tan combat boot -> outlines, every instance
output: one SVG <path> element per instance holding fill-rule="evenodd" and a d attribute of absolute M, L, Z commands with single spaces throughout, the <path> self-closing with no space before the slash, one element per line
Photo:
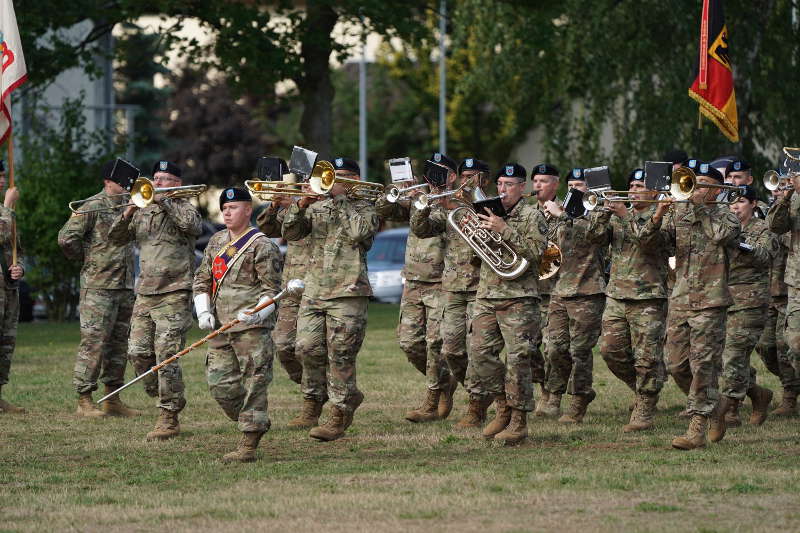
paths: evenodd
<path fill-rule="evenodd" d="M 724 395 L 721 395 L 716 406 L 708 420 L 709 424 L 708 435 L 708 439 L 712 442 L 719 442 L 724 438 L 727 428 L 725 415 L 729 410 L 732 399 Z"/>
<path fill-rule="evenodd" d="M 631 432 L 647 430 L 653 427 L 655 409 L 658 399 L 658 395 L 653 395 L 639 394 L 635 401 L 635 407 L 632 413 L 628 424 L 622 427 L 624 432 Z"/>
<path fill-rule="evenodd" d="M 323 406 L 323 402 L 318 402 L 312 399 L 304 398 L 303 404 L 300 413 L 294 418 L 288 422 L 287 427 L 298 429 L 305 428 L 311 428 L 318 425 L 318 421 L 322 411 Z"/>
<path fill-rule="evenodd" d="M 676 437 L 672 440 L 671 447 L 682 450 L 690 450 L 706 447 L 706 438 L 705 433 L 708 422 L 708 418 L 704 416 L 695 414 L 691 417 L 687 431 L 684 435 Z"/>
<path fill-rule="evenodd" d="M 486 420 L 487 410 L 493 399 L 484 397 L 478 397 L 471 394 L 466 414 L 454 425 L 454 429 L 463 429 L 480 428 Z"/>
<path fill-rule="evenodd" d="M 588 394 L 578 395 L 572 395 L 569 408 L 567 412 L 559 418 L 558 422 L 565 424 L 577 424 L 582 422 L 587 410 L 588 406 L 596 397 L 596 392 L 592 389 Z"/>
<path fill-rule="evenodd" d="M 76 412 L 79 416 L 88 417 L 103 417 L 106 413 L 96 407 L 92 399 L 91 393 L 80 393 L 78 400 L 78 406 Z"/>
<path fill-rule="evenodd" d="M 753 385 L 747 392 L 748 397 L 750 397 L 752 404 L 752 412 L 749 420 L 749 424 L 758 426 L 762 425 L 768 416 L 768 409 L 774 394 L 770 389 L 757 385 Z"/>
<path fill-rule="evenodd" d="M 779 407 L 772 411 L 771 415 L 781 417 L 795 416 L 798 412 L 797 403 L 797 393 L 786 389 L 784 389 L 782 399 Z"/>
<path fill-rule="evenodd" d="M 542 386 L 540 397 L 536 404 L 534 411 L 534 416 L 539 417 L 544 417 L 545 415 L 543 411 L 549 400 L 551 393 Z"/>
<path fill-rule="evenodd" d="M 102 409 L 105 414 L 110 416 L 129 417 L 139 416 L 143 413 L 138 410 L 131 409 L 122 402 L 118 395 L 114 395 L 103 402 Z M 106 394 L 112 393 L 117 387 L 113 387 L 105 386 Z"/>
<path fill-rule="evenodd" d="M 26 409 L 18 407 L 4 400 L 0 397 L 0 414 L 22 414 L 26 413 Z M 2 394 L 2 386 L 0 386 L 0 395 Z"/>
<path fill-rule="evenodd" d="M 332 404 L 328 420 L 323 424 L 312 429 L 309 434 L 310 437 L 321 441 L 333 441 L 343 436 L 345 429 L 345 415 L 344 411 Z"/>
<path fill-rule="evenodd" d="M 551 392 L 548 393 L 547 401 L 543 403 L 539 409 L 535 412 L 535 416 L 550 418 L 555 418 L 559 416 L 561 411 L 561 403 L 562 395 Z"/>
<path fill-rule="evenodd" d="M 496 397 L 495 401 L 496 413 L 495 417 L 482 431 L 483 436 L 487 438 L 494 438 L 495 435 L 499 433 L 509 425 L 511 418 L 511 408 L 507 405 L 505 393 Z"/>
<path fill-rule="evenodd" d="M 439 418 L 443 420 L 447 418 L 451 412 L 453 407 L 453 398 L 459 382 L 455 376 L 451 375 L 447 388 L 443 391 L 441 391 L 439 398 L 437 411 Z"/>
<path fill-rule="evenodd" d="M 252 462 L 256 460 L 256 450 L 264 432 L 244 432 L 236 450 L 226 454 L 222 458 L 222 462 L 228 463 L 237 462 Z"/>
<path fill-rule="evenodd" d="M 426 395 L 425 399 L 420 407 L 406 413 L 404 418 L 409 421 L 414 423 L 435 421 L 439 419 L 438 411 L 438 407 L 441 391 L 428 389 Z"/>
<path fill-rule="evenodd" d="M 527 422 L 527 412 L 512 408 L 511 409 L 510 423 L 500 432 L 493 436 L 495 440 L 502 441 L 507 445 L 512 445 L 517 444 L 526 439 L 528 435 Z"/>
<path fill-rule="evenodd" d="M 363 402 L 365 396 L 360 391 L 356 391 L 356 393 L 353 397 L 349 402 L 351 408 L 350 411 L 345 413 L 344 418 L 344 430 L 347 430 L 353 422 L 355 412 Z"/>
<path fill-rule="evenodd" d="M 740 400 L 733 398 L 729 398 L 728 407 L 724 414 L 726 427 L 728 428 L 739 427 L 741 426 L 741 420 L 739 414 Z"/>
<path fill-rule="evenodd" d="M 174 437 L 178 435 L 180 431 L 180 427 L 178 417 L 178 413 L 162 408 L 159 417 L 153 430 L 146 435 L 146 439 L 149 441 L 158 440 L 166 440 Z"/>

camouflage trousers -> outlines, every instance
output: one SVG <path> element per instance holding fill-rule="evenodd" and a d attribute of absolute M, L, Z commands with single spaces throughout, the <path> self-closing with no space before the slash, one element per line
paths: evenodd
<path fill-rule="evenodd" d="M 545 389 L 552 393 L 559 394 L 583 395 L 591 393 L 592 387 L 593 356 L 592 352 L 600 334 L 601 320 L 605 298 L 603 294 L 585 296 L 563 297 L 552 295 L 550 302 L 547 333 L 550 369 Z"/>
<path fill-rule="evenodd" d="M 323 403 L 329 399 L 335 405 L 346 412 L 353 412 L 353 400 L 359 393 L 356 382 L 356 359 L 366 333 L 368 297 L 346 297 L 327 300 L 312 299 L 303 297 L 298 315 L 296 351 L 303 364 L 302 394 L 306 398 Z"/>
<path fill-rule="evenodd" d="M 467 370 L 469 364 L 467 334 L 471 325 L 474 312 L 476 292 L 456 292 L 442 291 L 443 311 L 441 326 L 442 347 L 441 352 L 451 372 L 466 389 L 470 388 L 466 382 Z"/>
<path fill-rule="evenodd" d="M 128 342 L 132 312 L 135 298 L 132 290 L 82 289 L 80 293 L 79 313 L 81 338 L 76 359 L 73 376 L 73 384 L 78 394 L 94 392 L 98 387 L 98 378 L 106 385 L 115 388 L 124 384 L 124 375 L 127 362 Z"/>
<path fill-rule="evenodd" d="M 0 288 L 0 386 L 4 385 L 8 383 L 11 363 L 16 343 L 17 327 L 19 315 L 19 293 L 17 288 L 10 288 Z"/>
<path fill-rule="evenodd" d="M 477 396 L 495 396 L 505 392 L 508 405 L 515 409 L 532 412 L 534 405 L 531 372 L 531 357 L 535 347 L 535 333 L 539 327 L 540 316 L 537 298 L 491 299 L 477 298 L 469 338 L 469 352 L 471 358 L 467 380 L 475 384 Z M 506 349 L 506 363 L 501 360 L 500 355 L 504 345 Z"/>
<path fill-rule="evenodd" d="M 427 377 L 429 390 L 443 390 L 447 388 L 451 373 L 442 352 L 442 336 L 441 332 L 442 306 L 441 283 L 407 280 L 404 286 L 400 306 L 400 313 L 397 334 L 400 347 L 414 367 Z"/>
<path fill-rule="evenodd" d="M 722 359 L 720 393 L 728 397 L 743 400 L 749 387 L 756 385 L 756 371 L 750 364 L 750 355 L 756 346 L 765 326 L 767 311 L 766 305 L 760 307 L 731 311 L 727 312 L 725 344 Z"/>
<path fill-rule="evenodd" d="M 128 346 L 128 353 L 137 375 L 144 373 L 158 363 L 180 351 L 185 346 L 186 334 L 193 324 L 190 291 L 181 290 L 157 295 L 138 295 L 135 302 L 132 315 L 130 336 Z M 148 395 L 159 398 L 158 407 L 178 413 L 185 407 L 184 388 L 181 368 L 178 361 L 158 370 L 158 377 L 151 375 L 144 379 L 144 387 Z"/>
<path fill-rule="evenodd" d="M 287 373 L 290 379 L 296 383 L 301 383 L 303 370 L 302 362 L 298 357 L 295 349 L 297 326 L 297 318 L 300 303 L 297 299 L 287 297 L 281 301 L 278 308 L 276 325 L 272 333 L 276 355 L 281 365 Z"/>
<path fill-rule="evenodd" d="M 540 294 L 540 300 L 539 304 L 540 312 L 540 319 L 539 326 L 536 331 L 536 336 L 534 340 L 535 345 L 531 360 L 533 382 L 542 384 L 546 383 L 550 368 L 548 357 L 548 351 L 547 330 L 549 313 L 550 295 L 546 295 Z"/>
<path fill-rule="evenodd" d="M 779 378 L 783 389 L 796 393 L 800 393 L 800 376 L 794 369 L 784 335 L 787 302 L 785 297 L 773 297 L 768 309 L 764 329 L 757 345 L 756 350 L 767 369 Z"/>
<path fill-rule="evenodd" d="M 725 340 L 727 309 L 723 307 L 711 308 L 699 310 L 677 310 L 670 306 L 667 319 L 667 335 L 666 346 L 667 368 L 676 383 L 687 396 L 687 409 L 689 413 L 710 416 L 718 400 L 717 382 Z"/>
<path fill-rule="evenodd" d="M 796 373 L 800 374 L 800 288 L 795 288 L 789 285 L 788 290 L 788 296 L 786 312 L 784 336 L 789 352 L 789 357 Z"/>
<path fill-rule="evenodd" d="M 232 333 L 223 333 L 210 340 L 206 360 L 206 379 L 212 396 L 231 420 L 238 422 L 238 429 L 243 432 L 266 432 L 269 428 L 267 389 L 273 378 L 273 361 L 275 348 L 268 328 L 252 328 Z"/>
<path fill-rule="evenodd" d="M 663 359 L 663 349 L 666 326 L 667 306 L 667 299 L 648 299 L 644 300 L 618 299 L 607 297 L 602 318 L 602 333 L 599 350 L 610 371 L 636 393 L 657 396 L 663 387 L 666 371 Z"/>

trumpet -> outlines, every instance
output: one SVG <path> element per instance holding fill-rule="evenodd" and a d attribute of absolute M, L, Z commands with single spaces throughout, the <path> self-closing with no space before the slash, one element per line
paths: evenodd
<path fill-rule="evenodd" d="M 151 179 L 144 177 L 137 178 L 132 187 L 130 193 L 124 193 L 109 195 L 110 198 L 117 198 L 129 196 L 131 201 L 127 203 L 109 207 L 81 211 L 80 207 L 92 199 L 87 199 L 75 201 L 69 203 L 69 208 L 74 214 L 83 215 L 88 213 L 112 210 L 134 206 L 141 208 L 147 207 L 154 201 L 156 194 L 164 194 L 166 197 L 174 199 L 179 198 L 189 198 L 196 197 L 203 193 L 207 190 L 207 184 L 170 187 L 156 188 Z"/>
<path fill-rule="evenodd" d="M 395 203 L 402 199 L 406 197 L 410 191 L 417 190 L 431 186 L 427 183 L 423 183 L 406 187 L 401 189 L 394 185 L 390 186 L 387 191 L 385 196 L 386 200 L 390 203 Z"/>
<path fill-rule="evenodd" d="M 349 198 L 360 200 L 375 201 L 384 195 L 384 186 L 378 183 L 368 182 L 355 179 L 336 177 L 334 167 L 330 162 L 322 160 L 316 163 L 309 178 L 309 184 L 311 189 L 318 196 L 327 195 L 334 185 L 338 183 L 345 186 Z"/>
<path fill-rule="evenodd" d="M 764 174 L 763 183 L 766 189 L 773 191 L 794 190 L 793 184 L 789 183 L 781 186 L 781 182 L 787 182 L 789 178 L 787 176 L 783 176 L 774 170 L 769 170 Z"/>
<path fill-rule="evenodd" d="M 464 181 L 460 186 L 455 189 L 445 191 L 441 193 L 433 194 L 423 194 L 419 195 L 414 204 L 414 207 L 419 210 L 429 207 L 433 201 L 453 196 L 463 196 L 463 193 L 469 190 L 472 186 L 476 178 L 479 174 L 476 175 L 464 180 Z M 480 190 L 476 186 L 475 191 Z"/>

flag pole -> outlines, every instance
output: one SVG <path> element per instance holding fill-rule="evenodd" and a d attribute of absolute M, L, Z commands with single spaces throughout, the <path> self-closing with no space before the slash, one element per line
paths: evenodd
<path fill-rule="evenodd" d="M 9 169 L 9 177 L 7 191 L 15 186 L 14 162 L 13 141 L 13 126 L 10 130 L 7 145 Z M 12 216 L 11 229 L 12 257 L 11 265 L 15 265 L 17 262 L 17 249 L 16 226 L 16 218 Z"/>

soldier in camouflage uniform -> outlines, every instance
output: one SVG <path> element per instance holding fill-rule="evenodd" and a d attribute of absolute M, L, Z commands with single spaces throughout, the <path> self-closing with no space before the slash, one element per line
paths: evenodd
<path fill-rule="evenodd" d="M 6 179 L 4 161 L 0 159 L 0 192 L 4 192 L 4 203 L 0 207 L 0 271 L 0 328 L 0 414 L 22 414 L 26 411 L 1 398 L 2 388 L 8 384 L 11 362 L 16 343 L 16 336 L 19 313 L 19 297 L 18 284 L 24 275 L 23 263 L 19 241 L 19 235 L 17 235 L 17 262 L 13 262 L 11 240 L 15 232 L 13 228 L 15 221 L 15 205 L 19 197 L 17 188 L 13 187 L 6 190 Z"/>
<path fill-rule="evenodd" d="M 572 396 L 568 411 L 559 418 L 559 422 L 567 424 L 581 423 L 588 407 L 596 395 L 592 385 L 592 350 L 598 340 L 605 298 L 605 280 L 603 274 L 603 251 L 608 243 L 608 236 L 604 226 L 594 220 L 602 214 L 596 211 L 585 218 L 575 219 L 568 216 L 562 207 L 553 201 L 548 201 L 545 206 L 552 218 L 548 230 L 549 238 L 561 248 L 562 258 L 559 276 L 551 296 L 547 331 L 550 369 L 545 387 L 550 394 L 547 404 L 542 411 L 545 416 L 557 416 L 560 409 L 561 396 L 566 392 Z M 575 168 L 567 175 L 568 187 L 587 191 L 582 168 Z"/>
<path fill-rule="evenodd" d="M 738 186 L 746 185 L 753 186 L 753 179 L 751 166 L 747 161 L 740 159 L 730 161 L 725 170 L 725 183 L 732 184 Z M 764 219 L 769 210 L 769 204 L 757 198 L 755 216 Z"/>
<path fill-rule="evenodd" d="M 121 194 L 130 189 L 131 181 L 121 183 L 119 178 L 111 175 L 116 161 L 109 161 L 102 167 L 103 190 L 90 198 L 80 207 L 81 214 L 73 214 L 59 231 L 58 243 L 68 260 L 83 261 L 80 278 L 80 300 L 79 307 L 81 335 L 73 376 L 73 384 L 78 395 L 77 415 L 89 417 L 111 415 L 127 417 L 141 414 L 124 405 L 117 394 L 102 404 L 103 410 L 97 409 L 92 400 L 92 392 L 98 389 L 98 376 L 105 385 L 105 393 L 109 394 L 124 384 L 124 375 L 127 362 L 128 340 L 134 300 L 133 288 L 134 276 L 132 243 L 118 245 L 109 241 L 108 234 L 118 211 L 113 208 L 127 202 Z"/>
<path fill-rule="evenodd" d="M 406 413 L 405 419 L 412 422 L 429 422 L 448 416 L 452 407 L 452 399 L 457 382 L 452 375 L 442 352 L 442 338 L 441 333 L 442 309 L 441 290 L 444 248 L 444 240 L 441 233 L 422 239 L 410 231 L 407 242 L 404 267 L 402 273 L 405 280 L 400 305 L 400 311 L 397 335 L 400 346 L 411 364 L 428 379 L 426 394 L 421 406 Z M 387 201 L 385 196 L 379 199 L 375 205 L 377 215 L 386 220 L 408 222 L 415 209 L 413 201 L 416 194 L 412 194 L 409 199 L 392 203 Z M 454 179 L 456 174 L 456 163 L 444 154 L 436 153 L 431 158 L 450 169 L 449 176 Z"/>
<path fill-rule="evenodd" d="M 220 207 L 226 228 L 212 236 L 205 250 L 202 262 L 195 274 L 193 287 L 199 327 L 209 330 L 236 319 L 241 322 L 209 341 L 206 362 L 206 374 L 210 392 L 228 417 L 238 423 L 238 429 L 244 433 L 237 449 L 223 457 L 223 462 L 247 462 L 255 460 L 256 449 L 262 436 L 269 428 L 267 389 L 272 380 L 274 347 L 271 335 L 275 323 L 274 304 L 253 314 L 246 313 L 257 301 L 261 304 L 274 297 L 280 289 L 281 256 L 277 246 L 266 236 L 250 226 L 252 211 L 252 201 L 249 193 L 244 189 L 228 188 L 220 195 Z"/>
<path fill-rule="evenodd" d="M 734 302 L 728 309 L 721 386 L 721 408 L 725 413 L 726 428 L 742 425 L 737 411 L 746 394 L 752 401 L 753 409 L 749 422 L 754 425 L 761 425 L 767 417 L 767 411 L 773 395 L 772 391 L 756 384 L 756 371 L 750 364 L 750 356 L 764 330 L 770 298 L 769 293 L 769 272 L 772 261 L 779 248 L 777 240 L 767 227 L 766 221 L 755 217 L 756 191 L 748 185 L 741 185 L 744 195 L 730 207 L 741 223 L 741 240 L 730 249 L 729 289 Z"/>
<path fill-rule="evenodd" d="M 466 413 L 454 426 L 460 429 L 481 427 L 486 417 L 486 410 L 493 399 L 481 395 L 474 382 L 467 381 L 469 361 L 467 336 L 471 326 L 480 274 L 481 261 L 470 246 L 447 221 L 448 209 L 461 204 L 454 201 L 419 210 L 413 209 L 410 224 L 411 230 L 418 238 L 428 238 L 442 234 L 445 240 L 444 267 L 442 278 L 442 319 L 441 323 L 442 355 L 455 378 L 470 394 L 469 406 Z M 459 181 L 452 183 L 450 187 L 457 188 L 467 180 L 481 180 L 489 170 L 487 164 L 475 158 L 466 158 L 459 166 Z"/>
<path fill-rule="evenodd" d="M 287 210 L 283 225 L 283 236 L 290 241 L 308 237 L 312 240 L 311 263 L 314 267 L 305 277 L 306 287 L 302 298 L 298 317 L 296 350 L 303 365 L 303 416 L 310 419 L 318 418 L 324 403 L 330 398 L 332 404 L 328 421 L 309 432 L 311 438 L 328 441 L 340 438 L 352 422 L 354 413 L 365 398 L 356 385 L 356 359 L 366 332 L 368 298 L 372 293 L 367 276 L 366 253 L 371 247 L 380 223 L 371 202 L 348 198 L 345 186 L 337 182 L 325 198 L 319 201 L 306 197 L 300 199 Z M 361 170 L 353 159 L 336 158 L 336 177 L 358 179 Z"/>
<path fill-rule="evenodd" d="M 609 202 L 608 211 L 602 212 L 595 220 L 601 224 L 607 224 L 611 248 L 611 270 L 606 292 L 606 302 L 602 320 L 602 334 L 599 351 L 612 373 L 626 384 L 637 395 L 629 423 L 622 428 L 626 432 L 646 430 L 652 427 L 658 397 L 664 383 L 665 371 L 663 359 L 663 346 L 666 326 L 668 258 L 672 253 L 668 235 L 660 230 L 643 232 L 655 209 L 655 205 L 640 201 L 651 199 L 653 195 L 646 192 L 643 169 L 634 169 L 627 179 L 633 206 L 627 210 L 622 202 Z"/>
<path fill-rule="evenodd" d="M 727 207 L 713 204 L 718 189 L 697 187 L 688 203 L 671 204 L 662 202 L 645 228 L 654 231 L 660 227 L 669 234 L 676 250 L 676 282 L 669 300 L 666 353 L 668 370 L 678 385 L 688 396 L 687 408 L 691 417 L 687 433 L 672 440 L 672 447 L 686 450 L 704 447 L 706 443 L 706 430 L 711 417 L 710 439 L 715 442 L 723 438 L 725 431 L 724 418 L 718 408 L 717 373 L 721 366 L 721 357 L 724 346 L 727 309 L 733 302 L 728 287 L 728 246 L 739 239 L 740 227 L 738 219 Z M 698 183 L 711 185 L 723 183 L 722 174 L 705 162 L 695 165 Z"/>
<path fill-rule="evenodd" d="M 191 294 L 195 240 L 202 233 L 201 218 L 196 208 L 187 199 L 172 199 L 167 196 L 157 195 L 154 203 L 142 209 L 132 205 L 115 219 L 109 232 L 109 240 L 120 246 L 135 241 L 140 248 L 140 275 L 137 283 L 128 348 L 128 355 L 138 375 L 145 372 L 157 363 L 175 354 L 185 346 L 186 334 L 192 325 Z M 144 384 L 147 395 L 159 398 L 160 416 L 153 431 L 147 434 L 147 440 L 163 440 L 179 435 L 178 413 L 185 407 L 184 387 L 180 365 L 177 361 L 159 370 L 158 375 L 145 377 Z M 158 161 L 152 170 L 155 188 L 181 186 L 181 169 L 171 162 Z"/>
<path fill-rule="evenodd" d="M 488 212 L 477 214 L 482 228 L 497 233 L 522 258 L 530 264 L 523 274 L 513 279 L 501 277 L 484 261 L 481 266 L 480 280 L 469 339 L 469 349 L 472 360 L 470 371 L 482 396 L 495 397 L 497 410 L 495 418 L 483 428 L 483 436 L 510 444 L 518 443 L 527 437 L 527 415 L 534 409 L 533 386 L 531 371 L 531 357 L 534 351 L 540 317 L 537 284 L 539 259 L 547 244 L 547 225 L 541 212 L 521 200 L 527 176 L 525 168 L 515 163 L 509 163 L 502 166 L 496 178 L 498 193 L 504 195 L 501 201 L 507 213 L 504 219 Z M 507 362 L 502 361 L 500 354 L 505 345 Z"/>
<path fill-rule="evenodd" d="M 770 272 L 770 302 L 765 327 L 756 349 L 764 364 L 770 372 L 779 377 L 783 391 L 781 403 L 770 415 L 774 416 L 791 416 L 797 414 L 797 396 L 800 391 L 800 378 L 793 367 L 784 335 L 787 300 L 788 287 L 784 281 L 784 276 L 788 252 L 791 246 L 791 237 L 788 233 L 776 237 L 779 244 Z M 785 190 L 776 190 L 771 192 L 776 201 L 784 196 Z"/>

